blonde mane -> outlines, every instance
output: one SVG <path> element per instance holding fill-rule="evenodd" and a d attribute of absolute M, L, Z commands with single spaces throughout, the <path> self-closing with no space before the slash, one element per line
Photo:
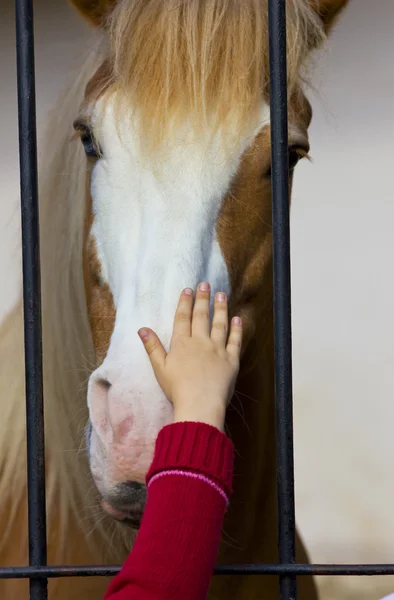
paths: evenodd
<path fill-rule="evenodd" d="M 154 144 L 163 139 L 171 125 L 185 120 L 198 131 L 205 125 L 212 132 L 227 123 L 233 131 L 238 132 L 248 126 L 256 116 L 262 98 L 269 90 L 268 13 L 268 0 L 212 0 L 205 2 L 196 0 L 119 0 L 107 24 L 110 35 L 110 51 L 113 85 L 120 92 L 117 96 L 124 109 L 130 102 L 138 112 L 144 136 Z M 287 0 L 288 88 L 289 95 L 299 81 L 301 69 L 311 48 L 318 46 L 324 38 L 322 23 L 313 7 L 314 0 Z"/>

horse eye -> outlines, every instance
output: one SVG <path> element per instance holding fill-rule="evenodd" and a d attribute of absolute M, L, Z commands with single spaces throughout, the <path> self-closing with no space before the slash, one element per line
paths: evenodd
<path fill-rule="evenodd" d="M 92 133 L 88 130 L 86 130 L 81 137 L 81 141 L 84 147 L 85 152 L 87 156 L 92 157 L 98 158 L 102 154 L 100 149 L 94 139 Z"/>
<path fill-rule="evenodd" d="M 290 146 L 289 151 L 289 171 L 292 172 L 299 161 L 301 157 L 299 151 L 298 152 L 296 148 Z"/>
<path fill-rule="evenodd" d="M 302 152 L 298 149 L 295 147 L 290 146 L 288 152 L 288 158 L 289 174 L 291 175 L 294 169 L 299 161 L 303 156 Z M 270 177 L 272 173 L 271 167 L 268 167 L 270 168 L 266 171 L 265 176 Z"/>

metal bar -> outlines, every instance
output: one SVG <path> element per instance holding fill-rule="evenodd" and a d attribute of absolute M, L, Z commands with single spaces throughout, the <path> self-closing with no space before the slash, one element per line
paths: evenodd
<path fill-rule="evenodd" d="M 341 565 L 329 564 L 235 564 L 218 566 L 215 570 L 215 575 L 267 575 L 328 576 L 371 576 L 394 575 L 394 564 L 345 564 Z M 17 579 L 33 577 L 37 579 L 72 577 L 107 576 L 112 577 L 120 571 L 121 566 L 48 566 L 44 567 L 8 567 L 0 568 L 0 579 Z"/>
<path fill-rule="evenodd" d="M 295 563 L 295 512 L 292 397 L 292 350 L 290 251 L 288 143 L 287 82 L 286 43 L 286 0 L 269 0 L 270 101 L 271 119 L 271 157 L 273 236 L 274 292 L 275 383 L 276 431 L 278 518 L 278 546 L 280 563 Z M 279 583 L 281 600 L 296 600 L 297 595 L 295 574 L 282 574 Z"/>
<path fill-rule="evenodd" d="M 45 480 L 43 390 L 41 304 L 38 195 L 35 84 L 33 8 L 32 0 L 15 0 L 16 23 L 18 105 L 22 239 L 25 364 L 28 488 L 29 564 L 36 568 L 47 564 Z M 45 577 L 35 577 L 33 570 L 30 582 L 30 600 L 47 600 L 47 581 Z"/>

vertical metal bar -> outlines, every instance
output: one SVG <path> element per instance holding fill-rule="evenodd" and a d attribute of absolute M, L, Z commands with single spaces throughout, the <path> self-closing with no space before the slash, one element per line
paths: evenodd
<path fill-rule="evenodd" d="M 32 0 L 15 0 L 16 20 L 17 73 L 18 91 L 18 109 L 20 168 L 23 274 L 24 328 L 25 354 L 26 402 L 28 489 L 29 560 L 30 566 L 37 567 L 46 565 L 47 559 L 45 481 L 43 385 L 40 268 L 37 160 L 34 50 L 33 6 Z M 47 579 L 30 578 L 30 600 L 47 600 Z"/>
<path fill-rule="evenodd" d="M 270 99 L 271 114 L 272 194 L 274 285 L 275 382 L 276 428 L 278 519 L 278 546 L 280 563 L 295 563 L 295 514 L 292 395 L 292 350 L 290 250 L 288 140 L 287 85 L 286 38 L 286 0 L 269 0 Z M 296 600 L 297 592 L 295 575 L 280 575 L 280 600 Z"/>

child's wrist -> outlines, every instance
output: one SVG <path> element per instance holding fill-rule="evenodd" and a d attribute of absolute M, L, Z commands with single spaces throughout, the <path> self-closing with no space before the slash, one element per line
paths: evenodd
<path fill-rule="evenodd" d="M 201 422 L 212 426 L 223 432 L 225 419 L 226 407 L 218 405 L 218 406 L 203 407 L 199 406 L 188 408 L 174 408 L 174 423 L 179 422 Z"/>

